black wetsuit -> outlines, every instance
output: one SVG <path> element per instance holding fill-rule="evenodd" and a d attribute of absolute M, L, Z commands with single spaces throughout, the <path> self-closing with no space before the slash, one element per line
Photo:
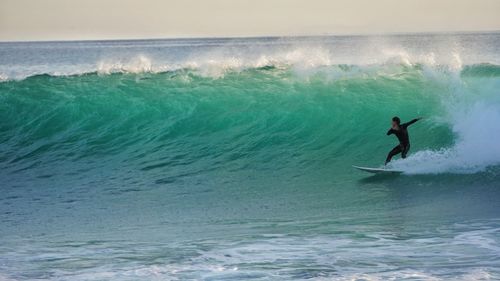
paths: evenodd
<path fill-rule="evenodd" d="M 412 124 L 419 120 L 420 119 L 414 119 L 409 122 L 402 124 L 399 125 L 399 129 L 397 130 L 391 128 L 387 133 L 387 135 L 395 134 L 398 139 L 400 143 L 400 144 L 393 148 L 389 153 L 386 159 L 386 164 L 391 161 L 392 157 L 400 153 L 402 158 L 406 158 L 406 156 L 410 148 L 409 136 L 408 134 L 407 127 Z"/>

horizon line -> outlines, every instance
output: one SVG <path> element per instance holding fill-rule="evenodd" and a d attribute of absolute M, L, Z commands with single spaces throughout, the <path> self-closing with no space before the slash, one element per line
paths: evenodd
<path fill-rule="evenodd" d="M 220 40 L 243 39 L 267 39 L 290 38 L 339 37 L 354 37 L 387 36 L 421 35 L 431 35 L 478 34 L 483 34 L 500 33 L 500 29 L 496 29 L 494 30 L 459 31 L 433 31 L 411 32 L 398 32 L 376 33 L 364 33 L 342 34 L 328 34 L 306 35 L 273 35 L 251 36 L 197 36 L 175 37 L 130 38 L 102 39 L 71 39 L 27 40 L 0 40 L 0 44 L 9 43 L 61 43 L 84 42 L 125 41 L 151 41 L 174 40 L 197 40 L 216 39 Z"/>

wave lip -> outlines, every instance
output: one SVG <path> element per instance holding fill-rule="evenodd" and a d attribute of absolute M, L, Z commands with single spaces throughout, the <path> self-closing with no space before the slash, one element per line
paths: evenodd
<path fill-rule="evenodd" d="M 15 81 L 19 81 L 32 77 L 46 75 L 56 77 L 76 76 L 96 73 L 100 75 L 121 74 L 157 74 L 173 72 L 188 72 L 198 76 L 218 79 L 229 73 L 237 73 L 245 71 L 269 69 L 291 70 L 298 75 L 308 75 L 321 73 L 326 74 L 340 73 L 341 74 L 358 73 L 383 72 L 387 70 L 390 72 L 399 71 L 403 68 L 410 67 L 418 69 L 426 68 L 426 71 L 441 72 L 439 71 L 454 72 L 453 68 L 450 70 L 449 66 L 416 64 L 386 63 L 379 65 L 356 65 L 334 64 L 329 65 L 311 64 L 294 64 L 290 63 L 273 61 L 266 58 L 251 64 L 246 64 L 235 58 L 229 58 L 223 61 L 208 60 L 203 62 L 187 62 L 184 64 L 177 64 L 155 65 L 146 57 L 141 56 L 136 59 L 127 62 L 121 61 L 101 61 L 94 67 L 82 67 L 78 70 L 63 70 L 53 71 L 45 70 L 25 72 L 20 71 L 13 73 L 0 73 L 0 82 Z M 496 77 L 500 76 L 500 65 L 482 64 L 464 66 L 464 69 L 457 73 L 464 76 L 489 77 Z"/>
<path fill-rule="evenodd" d="M 195 71 L 198 75 L 220 78 L 226 73 L 267 67 L 282 68 L 292 68 L 300 72 L 335 66 L 355 66 L 363 68 L 371 66 L 396 65 L 446 69 L 452 72 L 459 72 L 471 65 L 475 67 L 482 64 L 493 66 L 485 72 L 499 71 L 500 59 L 487 41 L 485 49 L 476 50 L 474 45 L 470 46 L 459 40 L 430 42 L 428 47 L 414 48 L 403 40 L 392 42 L 386 38 L 366 38 L 354 40 L 295 41 L 297 42 L 281 41 L 249 40 L 244 44 L 233 44 L 226 42 L 213 46 L 207 41 L 207 46 L 199 45 L 201 42 L 193 42 L 193 46 L 178 47 L 162 44 L 146 46 L 127 43 L 123 48 L 109 48 L 106 44 L 90 43 L 71 47 L 82 49 L 78 52 L 61 57 L 60 52 L 67 52 L 69 47 L 63 44 L 55 45 L 52 50 L 46 46 L 40 49 L 35 46 L 29 49 L 31 53 L 27 53 L 27 58 L 9 59 L 16 56 L 16 50 L 7 48 L 5 57 L 0 59 L 0 81 L 13 80 L 20 80 L 33 76 L 46 74 L 56 76 L 80 75 L 90 73 L 108 74 L 115 73 L 156 73 L 185 70 Z M 47 52 L 48 49 L 54 55 L 41 56 L 38 52 Z M 457 45 L 450 49 L 449 44 Z"/>

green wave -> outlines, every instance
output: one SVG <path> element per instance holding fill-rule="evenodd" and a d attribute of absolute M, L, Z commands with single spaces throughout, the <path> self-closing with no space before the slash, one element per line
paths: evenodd
<path fill-rule="evenodd" d="M 187 70 L 161 73 L 119 74 L 102 75 L 94 74 L 56 77 L 45 75 L 31 77 L 24 80 L 0 82 L 0 169 L 6 174 L 13 175 L 28 170 L 47 176 L 111 169 L 120 166 L 123 173 L 130 171 L 148 171 L 161 183 L 200 174 L 248 170 L 271 172 L 282 171 L 297 176 L 307 172 L 330 171 L 341 174 L 349 171 L 351 164 L 381 165 L 386 154 L 396 143 L 395 139 L 385 136 L 391 117 L 398 114 L 404 121 L 422 115 L 427 119 L 411 128 L 412 152 L 423 150 L 437 150 L 453 146 L 458 137 L 449 120 L 450 111 L 446 101 L 457 97 L 457 92 L 491 91 L 490 88 L 474 88 L 469 85 L 498 84 L 498 67 L 490 65 L 467 66 L 458 76 L 446 70 L 432 70 L 430 74 L 425 66 L 341 66 L 326 68 L 304 73 L 291 68 L 281 69 L 272 67 L 229 72 L 219 78 L 204 77 Z"/>

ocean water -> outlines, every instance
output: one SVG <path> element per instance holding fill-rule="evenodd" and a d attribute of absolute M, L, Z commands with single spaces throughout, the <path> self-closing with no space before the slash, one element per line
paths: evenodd
<path fill-rule="evenodd" d="M 500 34 L 496 33 L 465 34 L 329 37 L 13 43 L 0 43 L 0 281 L 10 280 L 500 280 Z M 410 127 L 412 147 L 408 158 L 394 160 L 389 166 L 405 171 L 401 176 L 373 176 L 353 169 L 350 165 L 381 166 L 388 151 L 397 144 L 395 137 L 385 135 L 394 114 L 406 121 L 421 116 L 425 118 Z"/>

